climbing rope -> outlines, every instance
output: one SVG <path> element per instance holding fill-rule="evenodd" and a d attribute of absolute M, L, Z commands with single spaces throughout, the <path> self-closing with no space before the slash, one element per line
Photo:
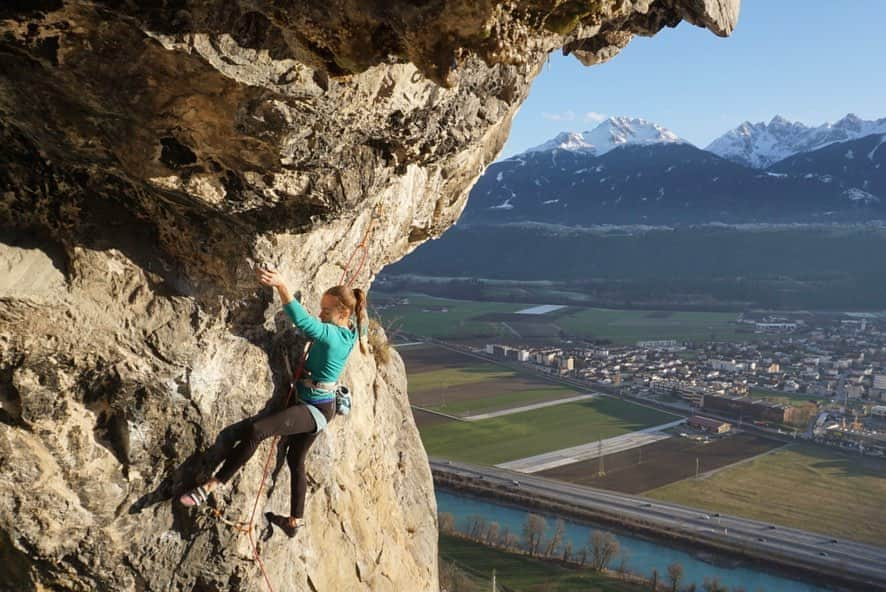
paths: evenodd
<path fill-rule="evenodd" d="M 353 281 L 359 274 L 363 267 L 368 253 L 367 243 L 373 231 L 375 222 L 381 218 L 382 210 L 379 205 L 373 213 L 361 242 L 354 250 L 347 262 L 344 268 L 342 276 L 339 283 L 349 287 Z M 348 275 L 348 270 L 358 252 L 361 252 L 361 258 L 356 270 L 349 278 Z"/>
<path fill-rule="evenodd" d="M 259 565 L 269 592 L 274 592 L 270 579 L 254 539 L 255 517 L 259 502 L 267 481 L 272 460 L 279 441 L 280 436 L 275 436 L 269 449 L 264 465 L 261 483 L 254 500 L 252 510 L 248 521 L 232 521 L 227 519 L 219 509 L 213 507 L 205 506 L 207 514 L 248 537 L 254 558 Z M 362 269 L 368 253 L 367 245 L 374 229 L 375 222 L 381 218 L 381 205 L 374 211 L 361 241 L 356 247 L 344 267 L 340 283 L 349 287 Z M 283 357 L 287 367 L 287 373 L 292 376 L 284 408 L 289 407 L 298 382 L 302 378 L 305 363 L 307 359 L 312 342 L 308 340 L 304 347 L 295 372 L 291 372 L 288 357 Z M 356 270 L 348 277 L 348 271 L 353 261 L 358 252 L 362 253 Z"/>

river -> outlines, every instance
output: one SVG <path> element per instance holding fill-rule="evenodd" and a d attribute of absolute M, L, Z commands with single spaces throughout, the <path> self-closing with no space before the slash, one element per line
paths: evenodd
<path fill-rule="evenodd" d="M 566 527 L 564 542 L 571 542 L 576 551 L 587 544 L 592 530 L 610 530 L 617 536 L 629 570 L 645 577 L 649 577 L 653 569 L 658 569 L 660 581 L 666 580 L 668 565 L 674 562 L 681 564 L 684 570 L 682 587 L 694 581 L 700 591 L 705 577 L 715 577 L 730 589 L 739 587 L 749 592 L 824 592 L 836 589 L 794 579 L 787 575 L 763 569 L 756 564 L 706 550 L 693 552 L 679 547 L 669 546 L 635 534 L 621 531 L 615 531 L 610 527 L 598 527 L 563 517 Z M 438 488 L 436 492 L 438 511 L 454 514 L 458 529 L 465 531 L 470 516 L 481 515 L 489 522 L 497 522 L 502 529 L 506 528 L 519 536 L 528 510 L 489 501 Z M 549 535 L 558 516 L 543 514 L 547 520 Z M 611 569 L 617 567 L 621 560 L 617 556 L 610 565 Z"/>

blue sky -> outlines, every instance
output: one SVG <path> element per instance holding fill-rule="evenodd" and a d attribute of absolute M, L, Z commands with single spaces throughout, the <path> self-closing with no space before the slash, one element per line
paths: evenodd
<path fill-rule="evenodd" d="M 514 119 L 512 132 L 500 158 L 507 158 L 567 130 L 580 131 L 593 128 L 600 116 L 637 116 L 660 124 L 701 147 L 744 121 L 768 121 L 776 114 L 811 125 L 832 122 L 850 112 L 868 120 L 886 117 L 886 0 L 803 0 L 743 0 L 738 27 L 730 38 L 720 38 L 703 29 L 682 22 L 676 29 L 664 29 L 652 38 L 635 37 L 623 51 L 609 62 L 588 68 L 556 51 L 535 81 L 528 98 Z"/>

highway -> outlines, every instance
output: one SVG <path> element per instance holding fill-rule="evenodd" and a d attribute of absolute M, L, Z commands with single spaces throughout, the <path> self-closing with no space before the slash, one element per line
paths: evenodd
<path fill-rule="evenodd" d="M 471 482 L 479 488 L 499 493 L 500 497 L 514 501 L 514 496 L 529 498 L 536 502 L 552 501 L 602 516 L 626 525 L 656 533 L 664 531 L 711 547 L 736 551 L 770 562 L 799 567 L 852 583 L 855 589 L 869 591 L 886 590 L 886 548 L 836 538 L 733 516 L 713 514 L 705 511 L 633 495 L 616 493 L 548 479 L 495 467 L 482 467 L 454 461 L 431 459 L 431 467 L 436 479 L 444 483 L 453 477 Z"/>

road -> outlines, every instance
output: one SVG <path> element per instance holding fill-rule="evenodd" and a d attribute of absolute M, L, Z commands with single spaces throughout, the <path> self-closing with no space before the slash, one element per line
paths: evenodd
<path fill-rule="evenodd" d="M 482 467 L 454 461 L 431 459 L 431 467 L 435 477 L 445 479 L 454 477 L 473 482 L 477 487 L 506 496 L 523 496 L 538 502 L 550 501 L 568 505 L 658 533 L 664 531 L 717 548 L 736 550 L 766 561 L 800 567 L 863 585 L 866 591 L 886 590 L 886 548 L 836 538 L 733 516 L 711 514 L 701 510 L 637 496 L 606 491 L 552 480 L 495 467 Z"/>
<path fill-rule="evenodd" d="M 498 467 L 526 473 L 535 473 L 565 465 L 598 458 L 601 454 L 605 456 L 643 446 L 671 437 L 661 431 L 683 424 L 685 420 L 681 419 L 670 423 L 643 429 L 602 440 L 549 452 L 496 465 Z"/>

